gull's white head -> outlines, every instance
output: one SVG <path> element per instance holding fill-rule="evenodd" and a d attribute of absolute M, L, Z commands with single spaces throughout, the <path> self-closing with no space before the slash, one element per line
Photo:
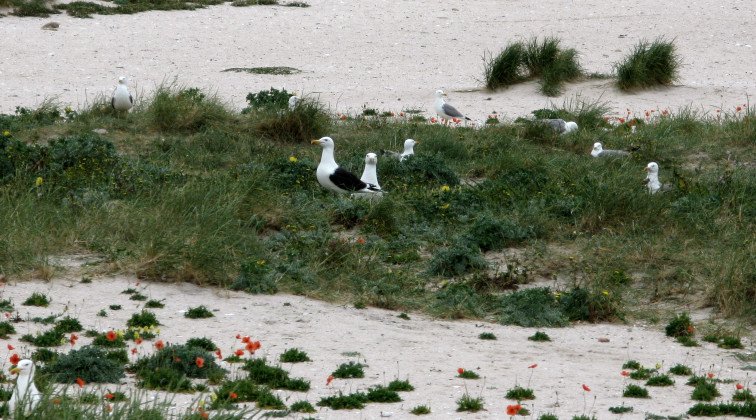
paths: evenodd
<path fill-rule="evenodd" d="M 127 80 L 125 76 L 120 76 L 118 80 L 118 83 L 122 85 L 126 85 L 127 84 Z"/>
<path fill-rule="evenodd" d="M 420 142 L 418 142 L 412 139 L 406 139 L 404 143 L 404 151 L 407 152 L 413 152 L 413 147 L 416 145 L 420 144 Z"/>
<path fill-rule="evenodd" d="M 288 101 L 288 105 L 290 109 L 293 108 L 295 108 L 299 99 L 296 95 L 297 94 L 293 94 L 289 99 Z"/>
<path fill-rule="evenodd" d="M 577 123 L 571 121 L 566 123 L 566 128 L 565 133 L 569 133 L 570 132 L 575 131 L 579 128 L 578 127 Z"/>
<path fill-rule="evenodd" d="M 328 137 L 323 137 L 321 138 L 316 140 L 312 140 L 310 144 L 315 144 L 319 145 L 324 148 L 333 148 L 334 146 L 334 142 L 332 138 Z"/>
<path fill-rule="evenodd" d="M 19 376 L 28 376 L 34 373 L 34 366 L 33 361 L 26 359 L 20 361 L 15 368 L 11 369 L 11 373 L 15 374 L 19 374 Z"/>
<path fill-rule="evenodd" d="M 437 90 L 435 93 L 436 98 L 437 98 L 441 99 L 444 95 L 445 96 L 447 95 L 441 90 Z"/>
<path fill-rule="evenodd" d="M 658 174 L 658 164 L 655 162 L 651 162 L 643 169 L 649 172 L 649 174 L 654 174 L 654 175 Z"/>
<path fill-rule="evenodd" d="M 602 144 L 599 142 L 595 142 L 592 149 L 591 154 L 594 157 L 598 157 L 601 153 L 603 149 L 602 148 Z"/>
<path fill-rule="evenodd" d="M 365 159 L 365 164 L 368 165 L 373 165 L 377 164 L 377 160 L 378 158 L 376 154 L 374 153 L 367 153 Z"/>

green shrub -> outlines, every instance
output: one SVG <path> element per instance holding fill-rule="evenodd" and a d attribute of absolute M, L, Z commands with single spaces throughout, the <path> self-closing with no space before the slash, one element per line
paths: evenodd
<path fill-rule="evenodd" d="M 517 386 L 511 389 L 507 393 L 505 398 L 518 401 L 527 400 L 531 400 L 535 399 L 534 391 L 529 388 L 524 388 Z"/>
<path fill-rule="evenodd" d="M 508 295 L 502 295 L 499 300 L 496 310 L 499 314 L 498 321 L 503 324 L 513 324 L 525 327 L 560 327 L 568 325 L 568 319 L 555 301 L 554 295 L 548 287 L 540 287 L 521 290 Z"/>
<path fill-rule="evenodd" d="M 478 338 L 482 340 L 497 340 L 497 338 L 495 335 L 495 334 L 489 332 L 485 332 L 479 334 Z"/>
<path fill-rule="evenodd" d="M 248 379 L 258 384 L 263 384 L 274 389 L 286 389 L 294 391 L 308 391 L 310 387 L 310 382 L 300 378 L 290 378 L 287 371 L 279 367 L 268 366 L 265 358 L 247 360 L 242 369 L 249 371 Z"/>
<path fill-rule="evenodd" d="M 291 348 L 293 349 L 288 349 L 282 353 L 280 357 L 280 361 L 284 363 L 297 363 L 306 362 L 310 361 L 309 357 L 308 357 L 306 352 L 300 350 L 295 348 Z"/>
<path fill-rule="evenodd" d="M 233 290 L 242 290 L 254 294 L 274 294 L 278 292 L 278 288 L 274 280 L 268 276 L 268 267 L 265 263 L 265 260 L 247 260 L 241 263 L 238 277 L 232 283 L 230 287 Z"/>
<path fill-rule="evenodd" d="M 623 392 L 623 397 L 632 398 L 649 398 L 648 390 L 640 386 L 632 384 L 628 384 Z"/>
<path fill-rule="evenodd" d="M 683 312 L 672 319 L 668 324 L 665 329 L 667 336 L 672 337 L 689 337 L 693 335 L 694 331 L 692 323 L 687 313 Z"/>
<path fill-rule="evenodd" d="M 108 354 L 97 347 L 91 346 L 85 346 L 77 350 L 72 350 L 67 354 L 59 354 L 55 360 L 40 369 L 40 372 L 49 376 L 53 382 L 73 384 L 80 378 L 86 383 L 120 383 L 120 379 L 124 377 L 124 369 L 123 365 L 108 359 Z"/>
<path fill-rule="evenodd" d="M 482 410 L 483 408 L 484 401 L 482 397 L 474 398 L 469 395 L 470 394 L 465 393 L 461 398 L 457 400 L 458 406 L 457 411 L 465 411 L 476 412 Z"/>
<path fill-rule="evenodd" d="M 728 349 L 743 349 L 744 347 L 739 337 L 727 336 L 722 336 L 722 342 L 718 344 L 718 347 Z"/>
<path fill-rule="evenodd" d="M 82 331 L 83 327 L 78 319 L 72 318 L 66 315 L 66 317 L 57 322 L 55 328 L 58 331 L 62 333 L 69 333 Z"/>
<path fill-rule="evenodd" d="M 175 85 L 168 85 L 164 84 L 157 87 L 154 96 L 148 103 L 146 111 L 147 121 L 153 129 L 163 132 L 196 132 L 226 123 L 231 120 L 231 114 L 216 96 L 208 96 L 197 88 L 181 88 Z"/>
<path fill-rule="evenodd" d="M 410 384 L 408 380 L 401 380 L 395 379 L 389 383 L 387 389 L 394 391 L 403 392 L 413 391 L 414 387 Z"/>
<path fill-rule="evenodd" d="M 546 37 L 539 43 L 535 36 L 526 44 L 523 56 L 523 63 L 530 73 L 530 77 L 540 77 L 541 91 L 548 96 L 556 96 L 562 88 L 564 82 L 571 81 L 582 75 L 582 71 L 577 60 L 577 52 L 573 49 L 562 50 L 559 45 L 561 41 L 555 37 Z"/>
<path fill-rule="evenodd" d="M 505 218 L 498 220 L 487 216 L 483 216 L 474 221 L 468 232 L 469 240 L 479 246 L 482 251 L 500 250 L 506 247 L 515 245 L 527 239 L 534 237 L 535 233 L 532 227 L 524 227 L 510 220 Z"/>
<path fill-rule="evenodd" d="M 629 377 L 632 379 L 641 380 L 647 380 L 651 378 L 651 374 L 655 372 L 651 371 L 653 370 L 647 369 L 641 366 L 638 369 L 631 373 Z"/>
<path fill-rule="evenodd" d="M 35 306 L 46 307 L 49 305 L 50 301 L 48 297 L 41 293 L 35 292 L 23 302 L 22 305 L 27 306 Z"/>
<path fill-rule="evenodd" d="M 615 414 L 621 414 L 631 412 L 633 411 L 633 407 L 619 406 L 614 406 L 616 407 L 611 407 L 610 406 L 609 411 Z"/>
<path fill-rule="evenodd" d="M 666 375 L 655 375 L 648 379 L 646 383 L 647 386 L 670 386 L 674 385 L 674 381 Z"/>
<path fill-rule="evenodd" d="M 524 54 L 524 48 L 521 42 L 509 43 L 499 54 L 494 57 L 493 55 L 484 55 L 484 76 L 487 89 L 493 90 L 522 82 L 526 78 L 523 76 L 524 66 L 523 62 Z"/>
<path fill-rule="evenodd" d="M 233 408 L 232 403 L 237 402 L 252 401 L 256 401 L 260 394 L 265 388 L 258 385 L 248 379 L 224 381 L 216 391 L 217 398 L 210 407 L 212 409 Z"/>
<path fill-rule="evenodd" d="M 125 349 L 116 350 L 110 351 L 106 354 L 106 359 L 125 365 L 130 362 L 129 361 L 128 355 Z"/>
<path fill-rule="evenodd" d="M 458 377 L 466 379 L 479 379 L 480 377 L 477 373 L 471 370 L 463 369 L 460 368 L 460 370 L 458 374 Z"/>
<path fill-rule="evenodd" d="M 120 334 L 116 334 L 114 339 L 112 340 L 108 338 L 108 334 L 101 334 L 94 338 L 92 345 L 105 348 L 115 348 L 126 347 L 128 346 L 124 339 Z"/>
<path fill-rule="evenodd" d="M 316 411 L 312 405 L 307 401 L 297 401 L 290 406 L 290 410 L 293 412 L 308 413 L 315 413 Z"/>
<path fill-rule="evenodd" d="M 668 85 L 677 80 L 677 74 L 680 62 L 673 42 L 659 38 L 650 43 L 646 40 L 641 40 L 634 47 L 630 54 L 620 62 L 615 64 L 617 75 L 617 82 L 620 89 L 625 90 L 640 88 L 646 88 L 657 85 Z"/>
<path fill-rule="evenodd" d="M 31 343 L 36 346 L 41 347 L 50 347 L 59 346 L 65 343 L 66 341 L 63 334 L 55 329 L 51 329 L 43 332 L 38 335 L 25 334 L 19 340 Z"/>
<path fill-rule="evenodd" d="M 695 347 L 699 346 L 699 343 L 695 340 L 694 340 L 687 336 L 681 336 L 676 338 L 676 341 L 683 345 L 683 346 L 690 347 Z"/>
<path fill-rule="evenodd" d="M 707 381 L 699 381 L 696 385 L 691 395 L 691 399 L 699 401 L 713 401 L 716 397 L 721 396 L 714 383 Z"/>
<path fill-rule="evenodd" d="M 257 401 L 256 406 L 263 409 L 282 410 L 286 409 L 286 406 L 280 398 L 272 394 L 269 389 L 265 388 L 261 388 L 261 389 L 257 396 Z"/>
<path fill-rule="evenodd" d="M 41 362 L 49 364 L 55 361 L 58 357 L 59 353 L 46 348 L 38 348 L 32 355 L 32 360 L 36 362 Z"/>
<path fill-rule="evenodd" d="M 15 328 L 12 324 L 7 321 L 3 321 L 1 322 L 0 323 L 0 338 L 4 339 L 8 339 L 10 334 L 15 334 L 16 332 Z"/>
<path fill-rule="evenodd" d="M 734 393 L 732 397 L 732 401 L 743 402 L 752 402 L 756 401 L 756 397 L 751 393 L 750 389 L 745 389 L 743 390 L 739 390 Z"/>
<path fill-rule="evenodd" d="M 674 366 L 668 371 L 673 374 L 682 376 L 685 375 L 692 375 L 692 371 L 689 367 L 679 364 L 678 364 Z"/>
<path fill-rule="evenodd" d="M 403 401 L 397 392 L 382 386 L 376 386 L 368 389 L 367 397 L 370 402 L 385 403 L 390 403 Z"/>
<path fill-rule="evenodd" d="M 282 110 L 288 108 L 289 99 L 294 96 L 285 89 L 279 90 L 272 87 L 268 90 L 265 90 L 254 93 L 250 93 L 245 97 L 250 106 L 242 110 L 242 113 L 248 113 L 252 111 L 267 110 L 273 109 L 278 110 Z"/>
<path fill-rule="evenodd" d="M 551 341 L 550 337 L 546 333 L 539 331 L 538 331 L 532 336 L 528 337 L 528 340 L 540 342 Z"/>
<path fill-rule="evenodd" d="M 364 378 L 364 369 L 365 365 L 351 361 L 347 363 L 342 363 L 331 375 L 337 378 L 345 379 L 350 378 Z"/>
<path fill-rule="evenodd" d="M 164 308 L 165 304 L 160 301 L 152 299 L 153 300 L 148 300 L 145 304 L 145 308 Z"/>
<path fill-rule="evenodd" d="M 694 405 L 688 412 L 691 416 L 705 416 L 710 417 L 732 415 L 752 418 L 756 416 L 756 403 L 750 402 L 742 404 L 727 403 L 715 404 L 709 404 L 699 403 Z"/>
<path fill-rule="evenodd" d="M 473 247 L 468 244 L 462 243 L 456 243 L 450 248 L 440 250 L 435 253 L 429 264 L 428 273 L 432 275 L 438 275 L 446 277 L 456 277 L 461 276 L 469 272 L 485 269 L 489 264 L 482 255 L 478 247 Z"/>
<path fill-rule="evenodd" d="M 158 321 L 156 315 L 152 312 L 143 310 L 138 314 L 134 313 L 127 322 L 127 326 L 131 328 L 137 328 L 141 327 L 146 328 L 153 327 L 161 325 Z"/>
<path fill-rule="evenodd" d="M 369 402 L 366 394 L 358 392 L 346 395 L 340 392 L 338 395 L 327 397 L 323 397 L 316 405 L 324 407 L 329 407 L 334 410 L 345 409 L 363 409 L 365 403 Z"/>
<path fill-rule="evenodd" d="M 143 372 L 137 375 L 140 380 L 136 386 L 152 390 L 162 390 L 170 392 L 193 392 L 195 388 L 191 381 L 183 374 L 177 370 L 169 367 L 155 367 L 157 368 L 141 371 Z"/>
<path fill-rule="evenodd" d="M 421 415 L 430 414 L 431 410 L 429 406 L 421 405 L 417 406 L 415 406 L 410 412 L 415 415 Z"/>
<path fill-rule="evenodd" d="M 194 308 L 190 308 L 185 312 L 184 317 L 192 319 L 209 318 L 214 316 L 212 312 L 208 310 L 205 306 L 201 306 Z"/>
<path fill-rule="evenodd" d="M 196 347 L 202 349 L 206 351 L 211 352 L 218 350 L 218 347 L 209 339 L 204 337 L 202 338 L 190 338 L 185 344 L 186 348 Z"/>
<path fill-rule="evenodd" d="M 331 123 L 330 117 L 323 106 L 314 100 L 305 98 L 300 100 L 294 109 L 283 111 L 267 111 L 256 115 L 257 120 L 253 123 L 254 131 L 264 137 L 279 142 L 302 143 L 309 143 L 312 139 L 319 138 L 327 134 Z"/>
<path fill-rule="evenodd" d="M 190 378 L 207 378 L 210 372 L 219 371 L 224 371 L 215 361 L 213 354 L 199 347 L 191 347 L 184 345 L 166 345 L 163 349 L 147 357 L 139 359 L 134 365 L 134 369 L 140 379 L 148 372 L 160 368 L 171 369 Z M 205 361 L 202 367 L 198 366 L 196 362 L 197 358 L 201 358 Z"/>

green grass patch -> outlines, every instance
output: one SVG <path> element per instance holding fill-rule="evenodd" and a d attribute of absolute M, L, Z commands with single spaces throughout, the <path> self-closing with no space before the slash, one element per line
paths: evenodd
<path fill-rule="evenodd" d="M 621 61 L 615 64 L 617 76 L 617 83 L 620 89 L 629 90 L 671 84 L 677 80 L 679 67 L 681 63 L 674 42 L 659 38 L 651 42 L 644 40 L 639 41 L 628 55 Z"/>

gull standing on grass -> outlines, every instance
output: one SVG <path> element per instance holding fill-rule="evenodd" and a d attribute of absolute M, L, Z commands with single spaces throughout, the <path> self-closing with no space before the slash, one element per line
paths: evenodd
<path fill-rule="evenodd" d="M 593 148 L 591 152 L 591 156 L 596 157 L 621 156 L 627 156 L 631 154 L 631 152 L 627 150 L 603 149 L 602 143 L 598 142 L 594 142 Z"/>
<path fill-rule="evenodd" d="M 112 96 L 111 105 L 116 111 L 121 112 L 127 112 L 132 108 L 133 104 L 133 99 L 127 87 L 127 81 L 126 77 L 122 76 L 118 80 L 118 84 Z"/>
<path fill-rule="evenodd" d="M 446 94 L 441 90 L 437 90 L 435 94 L 435 108 L 436 112 L 439 116 L 445 120 L 444 124 L 446 125 L 450 120 L 459 119 L 472 120 L 468 117 L 467 117 L 455 108 L 449 104 L 445 102 L 443 98 Z"/>
<path fill-rule="evenodd" d="M 648 190 L 650 194 L 654 194 L 658 192 L 663 192 L 667 191 L 671 189 L 671 184 L 661 184 L 659 180 L 658 175 L 659 168 L 657 162 L 651 162 L 643 169 L 649 172 L 648 173 L 644 181 L 647 185 Z"/>
<path fill-rule="evenodd" d="M 404 143 L 404 149 L 402 153 L 395 152 L 387 150 L 381 149 L 381 154 L 392 158 L 401 161 L 405 160 L 409 156 L 414 154 L 414 146 L 421 143 L 411 139 L 407 139 Z"/>
<path fill-rule="evenodd" d="M 314 140 L 310 143 L 319 145 L 323 148 L 321 158 L 316 171 L 316 177 L 319 183 L 325 188 L 341 194 L 348 193 L 363 193 L 372 194 L 382 192 L 379 186 L 369 183 L 363 182 L 352 173 L 347 171 L 339 166 L 336 162 L 334 156 L 334 149 L 335 145 L 333 139 L 329 137 L 324 137 L 318 140 Z"/>
<path fill-rule="evenodd" d="M 374 153 L 367 153 L 365 159 L 365 166 L 360 180 L 366 184 L 375 186 L 380 191 L 373 192 L 370 194 L 378 197 L 382 197 L 382 192 L 380 185 L 378 181 L 377 172 L 377 164 L 378 156 Z"/>
<path fill-rule="evenodd" d="M 15 387 L 11 396 L 7 403 L 8 412 L 14 417 L 17 408 L 22 406 L 23 416 L 29 416 L 39 403 L 42 395 L 35 386 L 34 381 L 34 377 L 35 367 L 33 361 L 24 359 L 18 362 L 17 366 L 9 371 L 13 374 L 18 374 L 18 376 Z"/>
<path fill-rule="evenodd" d="M 577 123 L 572 121 L 568 122 L 562 119 L 544 119 L 540 121 L 542 121 L 554 130 L 557 134 L 563 135 L 569 133 L 573 131 L 577 131 L 578 127 Z"/>

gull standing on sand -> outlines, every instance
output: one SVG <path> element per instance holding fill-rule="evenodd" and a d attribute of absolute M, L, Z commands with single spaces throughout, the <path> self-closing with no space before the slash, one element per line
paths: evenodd
<path fill-rule="evenodd" d="M 15 387 L 11 396 L 7 403 L 8 412 L 13 417 L 18 406 L 23 406 L 23 416 L 29 416 L 39 403 L 42 395 L 35 386 L 34 381 L 34 374 L 35 370 L 34 363 L 30 360 L 24 359 L 18 362 L 17 366 L 9 371 L 13 374 L 18 374 L 18 376 Z"/>
<path fill-rule="evenodd" d="M 117 111 L 122 112 L 127 112 L 132 108 L 133 104 L 133 99 L 127 87 L 127 81 L 126 77 L 122 76 L 118 80 L 118 85 L 115 90 L 112 96 L 111 102 L 111 106 Z"/>
<path fill-rule="evenodd" d="M 299 96 L 298 98 L 295 93 L 289 98 L 288 102 L 288 106 L 290 110 L 294 110 L 296 107 L 299 100 Z"/>
<path fill-rule="evenodd" d="M 578 127 L 577 123 L 572 121 L 568 122 L 562 119 L 544 119 L 540 121 L 542 121 L 546 124 L 550 126 L 554 131 L 561 135 L 569 133 L 573 131 L 577 131 Z"/>
<path fill-rule="evenodd" d="M 631 154 L 630 151 L 624 150 L 607 149 L 603 149 L 602 143 L 598 142 L 594 142 L 593 148 L 591 152 L 591 156 L 596 157 L 619 156 L 627 156 Z"/>
<path fill-rule="evenodd" d="M 402 153 L 395 152 L 387 150 L 381 149 L 382 155 L 390 157 L 400 161 L 404 160 L 409 156 L 414 154 L 414 146 L 421 143 L 411 139 L 407 139 L 404 143 L 404 149 Z"/>
<path fill-rule="evenodd" d="M 444 119 L 446 124 L 451 120 L 455 119 L 459 119 L 472 120 L 464 115 L 455 108 L 449 104 L 445 102 L 443 98 L 446 94 L 441 90 L 437 90 L 435 94 L 435 108 L 436 112 L 440 117 Z"/>
<path fill-rule="evenodd" d="M 334 156 L 334 149 L 335 145 L 333 139 L 329 137 L 324 137 L 318 140 L 314 140 L 310 143 L 320 145 L 323 149 L 321 158 L 316 171 L 316 177 L 319 183 L 325 188 L 341 194 L 346 193 L 376 193 L 381 191 L 379 186 L 363 182 L 352 173 L 345 170 L 336 163 Z"/>

